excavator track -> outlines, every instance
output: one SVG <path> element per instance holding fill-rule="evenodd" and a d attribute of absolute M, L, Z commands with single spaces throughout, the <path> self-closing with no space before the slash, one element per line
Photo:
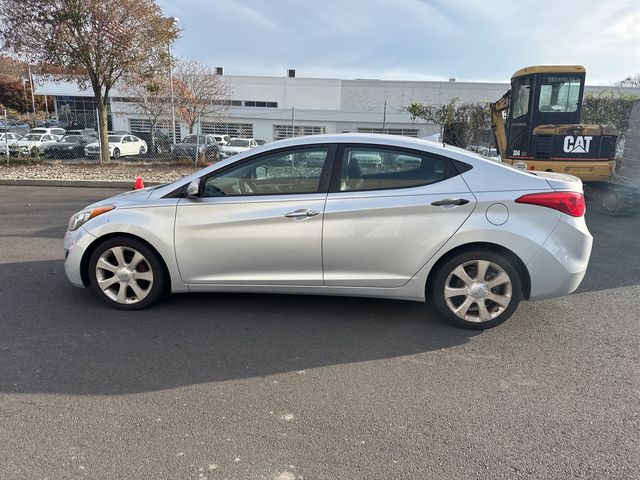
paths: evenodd
<path fill-rule="evenodd" d="M 617 184 L 605 182 L 589 182 L 584 184 L 585 193 L 586 199 L 599 210 L 613 216 L 628 216 L 636 214 L 640 211 L 640 190 L 633 187 Z"/>

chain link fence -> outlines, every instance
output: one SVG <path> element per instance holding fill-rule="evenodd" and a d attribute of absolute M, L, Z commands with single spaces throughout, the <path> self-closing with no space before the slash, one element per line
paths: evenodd
<path fill-rule="evenodd" d="M 496 156 L 493 136 L 489 125 L 475 132 L 468 132 L 455 125 L 444 127 L 415 118 L 402 107 L 393 107 L 386 104 L 378 108 L 360 111 L 341 111 L 265 108 L 246 108 L 230 109 L 224 118 L 204 115 L 200 117 L 193 127 L 191 132 L 177 121 L 173 132 L 170 117 L 154 121 L 126 111 L 110 111 L 109 132 L 110 162 L 152 162 L 204 165 L 260 145 L 288 138 L 310 135 L 352 133 L 375 133 L 397 135 L 441 141 L 473 150 L 488 156 Z M 88 113 L 83 116 L 74 115 L 74 124 L 66 123 L 70 128 L 62 135 L 56 135 L 52 132 L 34 129 L 22 138 L 15 138 L 9 134 L 0 139 L 0 151 L 8 162 L 29 162 L 47 160 L 60 160 L 68 162 L 100 162 L 98 136 L 95 126 L 95 116 Z"/>

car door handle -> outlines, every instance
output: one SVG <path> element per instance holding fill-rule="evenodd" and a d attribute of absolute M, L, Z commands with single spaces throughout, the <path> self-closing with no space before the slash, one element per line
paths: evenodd
<path fill-rule="evenodd" d="M 292 212 L 290 212 L 284 215 L 286 218 L 301 219 L 311 217 L 318 215 L 321 212 L 319 212 L 315 210 L 305 209 L 299 209 Z"/>
<path fill-rule="evenodd" d="M 437 201 L 431 203 L 432 206 L 455 206 L 464 205 L 470 202 L 468 201 L 470 200 L 459 198 L 447 198 Z"/>

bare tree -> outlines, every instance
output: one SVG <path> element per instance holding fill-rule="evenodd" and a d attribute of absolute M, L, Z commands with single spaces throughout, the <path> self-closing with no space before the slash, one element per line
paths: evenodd
<path fill-rule="evenodd" d="M 617 86 L 626 87 L 640 87 L 640 73 L 634 75 L 632 75 L 625 78 L 619 81 L 615 82 L 616 87 Z"/>
<path fill-rule="evenodd" d="M 156 132 L 161 121 L 166 119 L 171 112 L 169 80 L 166 76 L 159 75 L 155 74 L 139 75 L 127 78 L 121 87 L 124 94 L 132 100 L 128 104 L 130 112 L 139 114 L 149 122 L 152 148 L 153 153 L 160 153 L 156 144 Z"/>
<path fill-rule="evenodd" d="M 80 72 L 75 78 L 82 85 L 89 83 L 92 88 L 98 108 L 102 158 L 108 161 L 109 155 L 107 136 L 107 109 L 109 94 L 116 83 L 125 75 L 147 70 L 149 65 L 168 64 L 167 46 L 177 38 L 179 32 L 172 19 L 164 17 L 160 8 L 153 0 L 30 0 L 0 0 L 0 37 L 4 48 L 32 62 L 63 67 L 68 70 Z"/>
<path fill-rule="evenodd" d="M 174 72 L 174 88 L 179 116 L 189 129 L 189 133 L 193 133 L 194 126 L 200 116 L 204 116 L 221 118 L 227 110 L 229 105 L 229 98 L 231 90 L 229 85 L 222 76 L 216 74 L 212 68 L 194 60 L 180 59 L 177 63 Z"/>

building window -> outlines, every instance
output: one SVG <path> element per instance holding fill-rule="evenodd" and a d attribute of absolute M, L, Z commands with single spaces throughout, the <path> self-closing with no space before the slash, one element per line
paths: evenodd
<path fill-rule="evenodd" d="M 278 104 L 277 102 L 257 101 L 248 101 L 244 100 L 244 106 L 247 107 L 251 107 L 270 108 L 277 108 Z"/>
<path fill-rule="evenodd" d="M 296 125 L 292 128 L 292 125 L 274 125 L 273 128 L 274 140 L 278 140 L 296 136 L 317 135 L 326 133 L 326 126 L 320 126 Z"/>
<path fill-rule="evenodd" d="M 417 138 L 419 133 L 419 129 L 401 128 L 385 128 L 361 127 L 357 129 L 357 133 L 363 133 L 386 134 L 406 136 L 413 137 Z"/>
<path fill-rule="evenodd" d="M 218 135 L 228 135 L 232 137 L 253 138 L 253 124 L 249 123 L 234 123 L 210 122 L 202 121 L 202 133 Z"/>
<path fill-rule="evenodd" d="M 138 136 L 151 133 L 151 122 L 149 119 L 141 118 L 129 118 L 129 124 L 130 132 L 133 134 Z M 171 138 L 171 120 L 160 119 L 156 124 L 156 129 L 161 131 Z M 180 132 L 180 125 L 176 120 L 175 129 L 175 135 L 176 141 L 180 141 L 181 137 Z"/>
<path fill-rule="evenodd" d="M 140 99 L 139 98 L 131 97 L 111 97 L 111 102 L 116 103 L 136 103 L 140 101 Z M 162 99 L 163 102 L 168 102 L 171 100 L 169 99 Z"/>
<path fill-rule="evenodd" d="M 97 103 L 93 97 L 73 96 L 56 96 L 55 99 L 56 110 L 59 118 L 62 123 L 67 129 L 90 128 L 96 128 L 96 113 Z M 108 129 L 112 129 L 111 109 L 108 103 L 107 110 Z"/>

